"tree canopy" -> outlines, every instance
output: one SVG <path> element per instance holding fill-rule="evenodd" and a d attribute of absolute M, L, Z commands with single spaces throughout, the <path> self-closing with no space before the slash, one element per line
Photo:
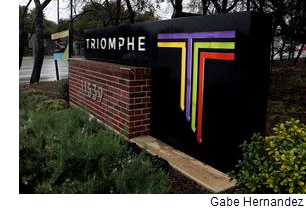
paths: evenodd
<path fill-rule="evenodd" d="M 277 54 L 281 60 L 285 51 L 288 59 L 298 58 L 306 42 L 306 0 L 149 0 L 73 0 L 72 8 L 73 14 L 73 40 L 77 41 L 81 40 L 86 29 L 90 29 L 101 28 L 112 25 L 131 24 L 138 22 L 157 20 L 160 7 L 161 4 L 165 4 L 167 8 L 172 8 L 172 18 L 176 18 L 195 15 L 207 15 L 223 13 L 246 11 L 256 11 L 271 14 L 273 18 L 273 36 L 272 55 L 271 60 Z M 60 19 L 58 24 L 45 19 L 43 12 L 44 8 L 49 4 L 51 0 L 46 0 L 42 2 L 39 0 L 33 0 L 36 8 L 29 10 L 29 4 L 33 1 L 29 0 L 26 6 L 19 6 L 20 51 L 20 66 L 23 57 L 24 45 L 28 38 L 27 35 L 35 32 L 39 37 L 41 44 L 43 39 L 49 38 L 51 33 L 68 29 L 71 22 L 67 19 Z M 298 56 L 295 55 L 296 49 L 300 45 Z M 69 4 L 70 0 L 61 0 Z"/>

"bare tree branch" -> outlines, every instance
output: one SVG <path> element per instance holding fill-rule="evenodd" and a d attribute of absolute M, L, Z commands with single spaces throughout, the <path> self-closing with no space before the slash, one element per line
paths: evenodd
<path fill-rule="evenodd" d="M 24 9 L 22 17 L 22 20 L 24 20 L 25 16 L 27 13 L 28 8 L 30 4 L 32 1 L 33 0 L 29 0 L 27 4 Z"/>
<path fill-rule="evenodd" d="M 50 0 L 46 0 L 41 4 L 41 8 L 43 9 L 52 1 Z"/>

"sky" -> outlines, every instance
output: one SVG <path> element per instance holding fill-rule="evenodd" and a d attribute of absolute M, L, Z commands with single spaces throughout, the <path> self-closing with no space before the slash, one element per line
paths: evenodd
<path fill-rule="evenodd" d="M 52 0 L 49 4 L 45 9 L 44 11 L 45 17 L 49 20 L 53 20 L 51 21 L 57 22 L 57 0 Z M 168 4 L 164 2 L 160 4 L 160 8 L 157 12 L 158 17 L 161 19 L 170 19 L 172 13 L 172 9 L 169 4 Z M 68 18 L 70 17 L 69 2 L 68 0 L 59 0 L 60 7 L 59 5 L 60 18 Z M 29 0 L 19 0 L 19 4 L 22 5 L 26 5 L 28 1 Z M 34 8 L 34 2 L 33 0 L 29 8 Z M 43 2 L 43 0 L 40 1 Z"/>

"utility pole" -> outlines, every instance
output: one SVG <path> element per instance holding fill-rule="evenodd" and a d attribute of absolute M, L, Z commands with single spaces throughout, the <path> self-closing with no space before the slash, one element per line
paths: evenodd
<path fill-rule="evenodd" d="M 70 17 L 69 32 L 69 58 L 71 58 L 73 54 L 73 15 L 72 0 L 70 0 Z"/>
<path fill-rule="evenodd" d="M 58 63 L 57 59 L 54 60 L 55 64 L 56 76 L 57 80 L 59 80 L 59 74 L 58 67 Z M 58 28 L 57 26 L 59 32 L 59 0 L 57 0 L 57 20 Z"/>
<path fill-rule="evenodd" d="M 57 18 L 58 30 L 59 32 L 59 0 L 57 0 Z"/>

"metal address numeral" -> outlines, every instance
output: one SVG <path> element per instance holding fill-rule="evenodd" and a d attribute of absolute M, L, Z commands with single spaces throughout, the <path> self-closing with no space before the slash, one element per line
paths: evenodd
<path fill-rule="evenodd" d="M 83 87 L 83 93 L 86 93 L 86 81 L 82 81 L 84 82 Z"/>
<path fill-rule="evenodd" d="M 98 101 L 101 102 L 103 97 L 103 91 L 101 87 L 98 87 Z"/>
<path fill-rule="evenodd" d="M 91 84 L 89 81 L 87 84 L 87 94 L 90 99 L 91 97 L 92 92 L 91 88 Z"/>
<path fill-rule="evenodd" d="M 101 102 L 103 97 L 103 89 L 95 84 L 96 83 L 87 82 L 83 80 L 81 80 L 81 89 L 80 87 L 81 93 L 83 93 L 88 97 L 99 102 Z"/>
<path fill-rule="evenodd" d="M 97 95 L 96 84 L 92 84 L 92 88 L 93 86 L 92 91 L 92 99 L 95 100 L 97 99 Z"/>

